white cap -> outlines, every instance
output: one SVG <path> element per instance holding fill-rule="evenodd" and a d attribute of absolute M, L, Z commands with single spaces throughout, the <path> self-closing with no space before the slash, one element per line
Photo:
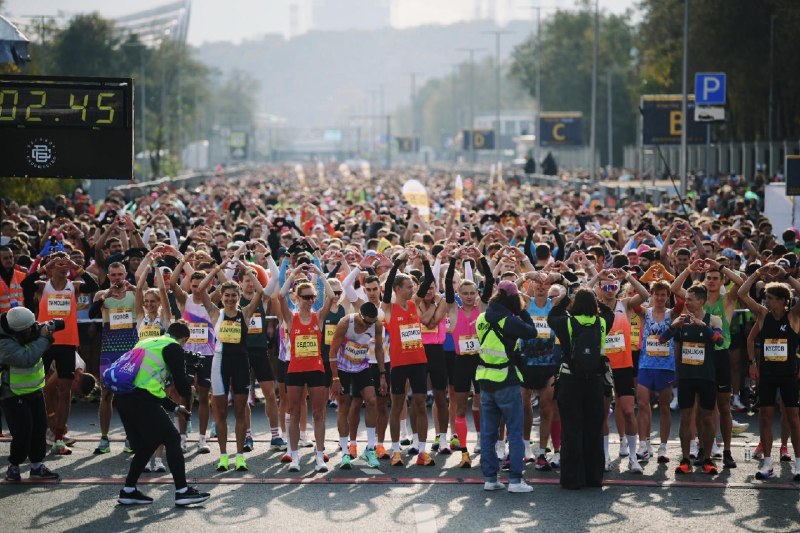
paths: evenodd
<path fill-rule="evenodd" d="M 24 307 L 16 307 L 6 312 L 6 318 L 10 329 L 15 332 L 21 332 L 31 327 L 35 322 L 35 317 L 32 311 Z"/>

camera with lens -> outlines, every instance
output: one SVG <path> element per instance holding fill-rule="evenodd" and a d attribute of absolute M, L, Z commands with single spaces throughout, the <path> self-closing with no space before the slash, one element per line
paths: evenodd
<path fill-rule="evenodd" d="M 188 374 L 194 374 L 202 367 L 203 355 L 198 352 L 193 351 L 183 350 L 186 369 Z"/>
<path fill-rule="evenodd" d="M 54 333 L 65 329 L 66 325 L 64 319 L 56 318 L 57 319 L 52 319 L 46 322 L 36 322 L 36 330 L 38 331 L 42 326 L 46 326 L 50 332 Z"/>

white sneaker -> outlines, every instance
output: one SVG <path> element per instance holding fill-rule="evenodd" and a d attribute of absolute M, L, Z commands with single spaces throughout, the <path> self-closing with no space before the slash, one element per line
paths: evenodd
<path fill-rule="evenodd" d="M 289 464 L 288 471 L 291 472 L 299 472 L 300 470 L 299 459 L 292 459 L 291 463 Z"/>
<path fill-rule="evenodd" d="M 555 469 L 560 469 L 560 452 L 554 452 L 554 453 L 552 457 L 549 462 L 550 466 Z"/>
<path fill-rule="evenodd" d="M 659 463 L 664 463 L 669 462 L 669 457 L 667 453 L 667 445 L 663 443 L 659 445 L 658 455 L 658 459 L 657 459 Z"/>
<path fill-rule="evenodd" d="M 476 443 L 473 448 L 474 453 L 480 453 L 481 449 L 480 442 L 480 435 L 478 432 L 477 436 L 477 440 Z M 466 446 L 466 444 L 463 445 Z"/>
<path fill-rule="evenodd" d="M 184 454 L 188 452 L 188 442 L 187 435 L 183 434 L 185 435 L 181 435 L 181 450 Z"/>
<path fill-rule="evenodd" d="M 508 486 L 508 493 L 528 493 L 533 491 L 533 487 L 529 485 L 523 480 L 519 481 L 521 482 L 515 483 L 510 483 Z"/>
<path fill-rule="evenodd" d="M 643 474 L 643 469 L 642 467 L 635 458 L 631 457 L 629 460 L 629 473 L 636 474 Z"/>
<path fill-rule="evenodd" d="M 696 459 L 698 455 L 699 451 L 699 447 L 697 442 L 696 440 L 692 440 L 690 444 L 690 457 L 694 459 Z"/>
<path fill-rule="evenodd" d="M 301 448 L 306 448 L 313 447 L 314 445 L 312 441 L 308 440 L 307 439 L 306 435 L 301 435 L 301 437 L 298 441 L 298 447 Z"/>
<path fill-rule="evenodd" d="M 211 450 L 207 443 L 205 439 L 200 439 L 198 442 L 198 449 L 197 453 L 202 454 L 207 454 L 211 452 Z"/>
<path fill-rule="evenodd" d="M 526 460 L 531 459 L 535 459 L 535 458 L 532 451 L 531 445 L 529 442 L 525 442 L 524 445 L 524 459 Z"/>
<path fill-rule="evenodd" d="M 678 400 L 677 395 L 673 395 L 673 399 L 670 403 L 670 410 L 673 411 L 677 411 L 678 409 Z"/>
<path fill-rule="evenodd" d="M 712 446 L 712 458 L 722 458 L 723 455 L 721 450 L 719 449 L 718 445 L 715 440 Z"/>
<path fill-rule="evenodd" d="M 604 469 L 605 472 L 610 472 L 612 464 L 610 458 L 606 457 Z"/>
<path fill-rule="evenodd" d="M 315 472 L 320 473 L 328 472 L 328 468 L 324 461 L 324 459 L 317 457 L 316 460 L 315 469 L 314 467 Z"/>
<path fill-rule="evenodd" d="M 538 416 L 533 418 L 532 423 L 533 426 L 539 426 L 540 424 L 540 416 L 539 418 Z"/>
<path fill-rule="evenodd" d="M 144 472 L 149 473 L 154 471 L 155 469 L 154 458 L 151 458 L 145 466 L 144 468 Z"/>
<path fill-rule="evenodd" d="M 627 440 L 623 437 L 620 442 L 619 453 L 619 457 L 624 458 L 624 457 L 628 457 L 630 454 L 629 446 L 628 445 Z"/>
<path fill-rule="evenodd" d="M 502 461 L 505 457 L 505 443 L 503 442 L 497 442 L 495 447 L 497 456 L 498 456 L 498 459 Z"/>
<path fill-rule="evenodd" d="M 497 481 L 491 482 L 488 481 L 484 483 L 484 490 L 486 491 L 490 491 L 501 490 L 506 488 L 506 485 L 501 482 Z"/>
<path fill-rule="evenodd" d="M 732 398 L 731 402 L 731 406 L 732 410 L 737 411 L 743 411 L 747 408 L 746 407 L 741 401 L 740 397 L 737 395 L 733 395 Z"/>
<path fill-rule="evenodd" d="M 153 468 L 153 472 L 162 473 L 166 472 L 166 468 L 161 458 L 154 458 L 151 464 L 152 464 Z"/>
<path fill-rule="evenodd" d="M 49 427 L 46 431 L 46 442 L 47 446 L 52 446 L 55 442 L 55 436 L 51 429 Z"/>
<path fill-rule="evenodd" d="M 650 456 L 648 453 L 648 446 L 646 441 L 641 441 L 640 439 L 638 446 L 637 453 L 636 451 L 636 456 L 638 460 L 648 460 Z"/>

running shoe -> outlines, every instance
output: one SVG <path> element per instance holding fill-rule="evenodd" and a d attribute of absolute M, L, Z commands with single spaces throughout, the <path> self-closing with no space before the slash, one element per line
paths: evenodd
<path fill-rule="evenodd" d="M 376 455 L 380 460 L 390 459 L 390 455 L 387 451 L 383 445 L 377 445 L 376 448 Z"/>
<path fill-rule="evenodd" d="M 439 447 L 438 453 L 441 455 L 450 455 L 453 453 L 452 452 L 449 446 L 445 445 Z"/>
<path fill-rule="evenodd" d="M 207 454 L 211 452 L 211 450 L 207 443 L 206 439 L 201 438 L 198 442 L 198 448 L 197 453 L 200 454 Z"/>
<path fill-rule="evenodd" d="M 243 452 L 251 452 L 254 448 L 254 441 L 252 436 L 250 435 L 246 435 L 244 441 Z"/>
<path fill-rule="evenodd" d="M 122 505 L 144 505 L 153 503 L 153 498 L 143 495 L 138 489 L 131 492 L 125 492 L 124 490 L 120 490 L 118 499 L 118 503 Z"/>
<path fill-rule="evenodd" d="M 678 404 L 678 400 L 677 395 L 674 395 L 673 398 L 670 403 L 670 410 L 673 411 L 677 411 L 679 406 Z"/>
<path fill-rule="evenodd" d="M 629 473 L 634 474 L 643 474 L 643 468 L 639 463 L 634 457 L 630 457 L 629 460 L 628 469 Z"/>
<path fill-rule="evenodd" d="M 8 468 L 5 475 L 5 480 L 8 481 L 18 482 L 21 481 L 21 476 L 20 469 L 18 465 L 9 464 Z"/>
<path fill-rule="evenodd" d="M 297 459 L 292 459 L 289 465 L 288 470 L 290 472 L 299 472 L 300 470 L 299 462 L 299 458 Z"/>
<path fill-rule="evenodd" d="M 132 454 L 135 452 L 134 451 L 128 439 L 126 438 L 123 449 L 123 452 L 127 454 Z"/>
<path fill-rule="evenodd" d="M 419 454 L 419 450 L 415 447 L 412 446 L 412 447 L 407 448 L 406 453 L 409 456 L 414 456 L 418 454 Z"/>
<path fill-rule="evenodd" d="M 702 467 L 703 473 L 710 475 L 718 475 L 718 469 L 716 465 L 712 460 L 709 459 L 704 462 Z"/>
<path fill-rule="evenodd" d="M 755 477 L 758 480 L 766 480 L 772 478 L 774 475 L 774 471 L 771 465 L 768 467 L 763 467 L 756 472 Z"/>
<path fill-rule="evenodd" d="M 56 440 L 51 449 L 51 455 L 59 455 L 63 456 L 72 454 L 72 450 L 68 447 L 65 444 L 62 440 Z"/>
<path fill-rule="evenodd" d="M 478 435 L 478 438 L 473 448 L 473 451 L 477 454 L 479 454 L 481 450 L 480 439 L 480 435 Z"/>
<path fill-rule="evenodd" d="M 404 466 L 404 464 L 401 453 L 398 451 L 392 453 L 390 464 L 392 466 Z"/>
<path fill-rule="evenodd" d="M 367 463 L 368 466 L 372 468 L 379 468 L 380 464 L 376 455 L 376 451 L 373 449 L 366 449 L 362 457 Z"/>
<path fill-rule="evenodd" d="M 536 470 L 541 471 L 550 471 L 552 468 L 546 458 L 544 454 L 540 454 L 535 460 L 535 464 L 534 466 Z"/>
<path fill-rule="evenodd" d="M 749 423 L 742 422 L 732 419 L 732 429 L 731 427 L 732 434 L 737 435 L 747 431 L 749 427 Z"/>
<path fill-rule="evenodd" d="M 730 451 L 726 450 L 723 454 L 723 467 L 729 469 L 733 468 L 737 468 L 737 465 Z"/>
<path fill-rule="evenodd" d="M 148 473 L 149 473 L 153 472 L 155 467 L 154 463 L 155 459 L 153 456 L 146 464 L 144 468 L 143 472 Z"/>
<path fill-rule="evenodd" d="M 340 462 L 340 469 L 345 470 L 350 470 L 352 469 L 351 460 L 351 456 L 346 453 L 342 455 Z"/>
<path fill-rule="evenodd" d="M 98 455 L 110 453 L 110 441 L 106 438 L 101 438 L 99 444 L 95 449 L 93 453 L 96 455 Z"/>
<path fill-rule="evenodd" d="M 560 469 L 560 452 L 556 451 L 553 455 L 549 462 L 552 469 Z"/>
<path fill-rule="evenodd" d="M 620 458 L 624 458 L 629 456 L 630 452 L 627 440 L 624 437 L 620 442 L 619 450 L 618 454 Z"/>
<path fill-rule="evenodd" d="M 638 447 L 636 454 L 637 460 L 646 462 L 650 460 L 654 454 L 652 446 L 648 441 L 640 441 Z"/>
<path fill-rule="evenodd" d="M 733 395 L 731 401 L 731 410 L 734 411 L 739 412 L 744 411 L 746 410 L 746 406 L 742 403 L 739 396 L 737 395 Z"/>
<path fill-rule="evenodd" d="M 690 444 L 690 458 L 695 460 L 698 456 L 699 452 L 699 448 L 698 444 L 696 440 L 692 440 Z"/>
<path fill-rule="evenodd" d="M 314 445 L 312 441 L 307 439 L 308 438 L 304 435 L 299 439 L 298 443 L 298 447 L 301 448 L 309 448 L 314 446 Z"/>
<path fill-rule="evenodd" d="M 292 458 L 290 454 L 287 453 L 283 455 L 280 460 L 281 463 L 290 463 L 292 462 Z"/>
<path fill-rule="evenodd" d="M 506 488 L 506 485 L 499 481 L 486 481 L 484 484 L 484 491 L 489 491 L 502 490 Z"/>
<path fill-rule="evenodd" d="M 356 457 L 358 456 L 357 449 L 357 445 L 351 443 L 348 447 L 348 451 L 347 453 L 352 457 Z"/>
<path fill-rule="evenodd" d="M 46 431 L 46 437 L 45 439 L 46 445 L 51 446 L 55 443 L 55 435 L 49 427 Z"/>
<path fill-rule="evenodd" d="M 690 460 L 686 458 L 683 458 L 680 463 L 675 469 L 675 473 L 680 475 L 681 474 L 692 474 L 692 466 Z"/>
<path fill-rule="evenodd" d="M 188 452 L 188 439 L 187 435 L 183 434 L 185 435 L 181 435 L 181 445 L 180 445 L 182 453 L 184 453 L 184 454 Z"/>
<path fill-rule="evenodd" d="M 792 458 L 788 450 L 788 446 L 784 445 L 780 445 L 780 461 L 783 462 L 788 462 L 792 461 Z"/>
<path fill-rule="evenodd" d="M 763 446 L 761 442 L 759 442 L 757 446 L 752 455 L 752 458 L 756 460 L 762 460 L 764 457 L 764 453 Z"/>
<path fill-rule="evenodd" d="M 540 417 L 537 416 L 532 419 L 532 425 L 535 426 L 539 426 L 541 421 Z"/>
<path fill-rule="evenodd" d="M 212 421 L 210 426 L 209 437 L 211 439 L 216 439 L 217 435 L 216 426 L 214 421 Z"/>
<path fill-rule="evenodd" d="M 279 451 L 285 451 L 287 448 L 287 443 L 283 438 L 279 436 L 280 437 L 275 437 L 271 439 L 270 444 L 272 450 Z"/>
<path fill-rule="evenodd" d="M 450 450 L 454 452 L 455 451 L 460 450 L 461 446 L 458 437 L 454 435 L 455 436 L 452 436 L 449 443 L 450 449 Z"/>
<path fill-rule="evenodd" d="M 226 472 L 228 471 L 230 467 L 229 462 L 229 457 L 226 455 L 220 457 L 218 464 L 215 469 L 220 472 Z"/>
<path fill-rule="evenodd" d="M 611 470 L 612 464 L 610 458 L 606 457 L 605 461 L 604 470 L 606 472 L 610 472 Z"/>
<path fill-rule="evenodd" d="M 531 399 L 531 407 L 533 408 L 537 408 L 539 405 L 539 398 L 538 393 L 537 395 L 533 395 Z"/>
<path fill-rule="evenodd" d="M 328 468 L 323 458 L 317 457 L 316 460 L 315 464 L 314 471 L 318 473 L 323 473 L 328 472 Z"/>
<path fill-rule="evenodd" d="M 209 493 L 199 492 L 195 487 L 189 487 L 182 493 L 175 492 L 175 506 L 184 506 L 201 503 L 209 499 L 210 495 Z"/>
<path fill-rule="evenodd" d="M 658 460 L 657 458 L 658 463 L 663 464 L 667 463 L 671 460 L 667 454 L 667 445 L 662 443 L 659 447 L 658 456 Z"/>
<path fill-rule="evenodd" d="M 161 458 L 155 458 L 153 464 L 153 472 L 160 473 L 164 473 L 166 472 L 166 468 Z"/>
<path fill-rule="evenodd" d="M 528 442 L 524 442 L 524 453 L 523 455 L 525 464 L 536 463 L 536 458 L 533 453 L 531 444 Z"/>
<path fill-rule="evenodd" d="M 721 459 L 723 455 L 716 441 L 714 441 L 712 447 L 711 453 L 711 457 L 715 459 Z"/>
<path fill-rule="evenodd" d="M 77 439 L 68 434 L 64 434 L 62 438 L 62 440 L 66 446 L 67 446 L 71 447 L 77 443 Z"/>
<path fill-rule="evenodd" d="M 433 444 L 431 448 L 433 452 L 437 452 L 440 448 L 441 440 L 440 436 L 437 435 L 434 440 Z"/>
<path fill-rule="evenodd" d="M 459 468 L 465 469 L 472 468 L 471 459 L 468 452 L 466 451 L 462 451 L 461 454 L 461 460 L 459 464 Z"/>
<path fill-rule="evenodd" d="M 32 479 L 55 480 L 59 479 L 60 475 L 52 471 L 45 465 L 41 464 L 38 468 L 31 468 L 29 476 Z"/>
<path fill-rule="evenodd" d="M 533 491 L 533 487 L 527 484 L 524 480 L 520 480 L 519 482 L 515 483 L 509 483 L 508 488 L 508 493 L 528 493 Z"/>
<path fill-rule="evenodd" d="M 496 454 L 498 458 L 502 460 L 505 456 L 505 443 L 501 441 L 496 443 L 495 448 Z"/>
<path fill-rule="evenodd" d="M 511 468 L 511 463 L 509 458 L 507 457 L 501 464 L 501 470 L 505 472 L 509 472 Z"/>
<path fill-rule="evenodd" d="M 411 445 L 412 441 L 408 437 L 401 439 L 400 444 L 403 446 L 407 446 Z"/>
<path fill-rule="evenodd" d="M 431 456 L 426 452 L 421 452 L 417 457 L 416 464 L 422 466 L 434 466 L 435 463 Z"/>
<path fill-rule="evenodd" d="M 235 470 L 238 471 L 247 471 L 248 469 L 244 456 L 240 454 L 236 456 L 235 463 Z"/>

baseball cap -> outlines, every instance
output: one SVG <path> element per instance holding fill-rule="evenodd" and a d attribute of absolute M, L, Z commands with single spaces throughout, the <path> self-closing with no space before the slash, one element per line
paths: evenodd
<path fill-rule="evenodd" d="M 509 296 L 515 296 L 519 294 L 518 288 L 516 284 L 509 280 L 503 280 L 498 285 L 498 291 L 502 291 L 505 294 Z"/>

